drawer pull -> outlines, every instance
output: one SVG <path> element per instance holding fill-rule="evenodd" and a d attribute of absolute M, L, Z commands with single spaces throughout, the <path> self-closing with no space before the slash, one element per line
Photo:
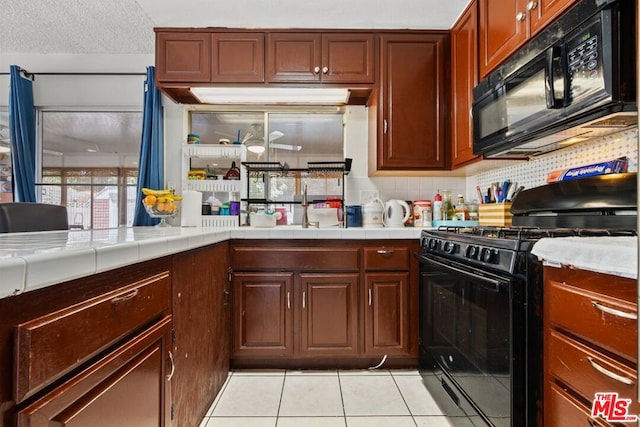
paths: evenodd
<path fill-rule="evenodd" d="M 381 250 L 377 250 L 377 253 L 381 255 L 386 255 L 393 254 L 394 252 L 394 250 L 387 250 L 379 249 Z"/>
<path fill-rule="evenodd" d="M 592 301 L 592 305 L 597 309 L 605 313 L 609 314 L 626 319 L 637 320 L 637 314 L 633 313 L 630 313 L 619 310 L 604 306 L 595 301 Z"/>
<path fill-rule="evenodd" d="M 114 297 L 111 301 L 112 304 L 118 304 L 125 301 L 130 300 L 134 298 L 138 295 L 138 289 L 134 289 L 134 290 L 124 295 L 116 297 Z"/>
<path fill-rule="evenodd" d="M 168 352 L 171 364 L 171 368 L 170 372 L 167 376 L 167 381 L 170 382 L 174 374 L 175 370 L 175 365 L 174 358 L 171 351 Z"/>
<path fill-rule="evenodd" d="M 291 307 L 290 298 L 290 292 L 287 292 L 286 302 L 287 304 L 287 308 L 289 311 Z"/>
<path fill-rule="evenodd" d="M 368 305 L 371 306 L 372 304 L 372 290 L 370 287 L 368 290 Z"/>
<path fill-rule="evenodd" d="M 626 385 L 630 385 L 630 386 L 634 384 L 632 380 L 626 377 L 617 374 L 603 367 L 596 363 L 592 357 L 586 357 L 592 367 L 599 372 L 610 378 L 611 378 Z"/>
<path fill-rule="evenodd" d="M 302 298 L 302 308 L 305 309 L 306 307 L 306 291 L 303 291 Z"/>

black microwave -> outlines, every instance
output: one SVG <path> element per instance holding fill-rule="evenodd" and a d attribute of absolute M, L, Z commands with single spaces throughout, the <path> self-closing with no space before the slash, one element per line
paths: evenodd
<path fill-rule="evenodd" d="M 636 0 L 582 0 L 528 43 L 483 80 L 474 90 L 473 115 L 474 153 L 489 158 L 528 158 L 572 144 L 637 125 L 636 82 Z"/>

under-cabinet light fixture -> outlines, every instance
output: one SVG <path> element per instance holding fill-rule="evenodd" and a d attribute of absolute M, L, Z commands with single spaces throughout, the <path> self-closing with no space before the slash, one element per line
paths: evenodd
<path fill-rule="evenodd" d="M 302 105 L 346 105 L 350 93 L 348 89 L 340 88 L 250 88 L 198 87 L 192 87 L 191 91 L 202 103 L 211 104 L 234 104 L 285 105 L 297 104 Z"/>

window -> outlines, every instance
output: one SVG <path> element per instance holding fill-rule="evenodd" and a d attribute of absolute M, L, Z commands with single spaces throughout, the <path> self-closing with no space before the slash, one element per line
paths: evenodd
<path fill-rule="evenodd" d="M 11 152 L 10 150 L 8 110 L 0 110 L 0 203 L 13 202 L 12 183 L 12 175 Z"/>
<path fill-rule="evenodd" d="M 199 134 L 202 144 L 232 143 L 237 142 L 244 143 L 247 147 L 247 162 L 279 162 L 293 168 L 307 168 L 307 162 L 332 161 L 344 161 L 344 149 L 343 110 L 334 108 L 304 108 L 294 109 L 290 107 L 279 109 L 275 107 L 269 110 L 243 111 L 206 111 L 192 110 L 190 116 L 190 132 Z M 302 184 L 307 183 L 309 195 L 342 195 L 343 181 L 332 176 L 320 177 L 315 173 L 313 178 L 291 173 L 273 179 L 268 183 L 264 183 L 261 176 L 250 179 L 249 198 L 265 198 L 275 201 L 291 201 L 300 196 Z"/>
<path fill-rule="evenodd" d="M 41 111 L 42 144 L 41 179 L 35 184 L 42 203 L 60 204 L 68 207 L 69 223 L 72 228 L 109 228 L 132 225 L 136 198 L 137 170 L 142 124 L 142 112 L 58 111 Z"/>

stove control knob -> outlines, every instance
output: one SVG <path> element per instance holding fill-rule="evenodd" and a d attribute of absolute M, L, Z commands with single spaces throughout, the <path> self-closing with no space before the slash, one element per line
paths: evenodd
<path fill-rule="evenodd" d="M 475 259 L 477 258 L 479 254 L 479 250 L 478 246 L 468 245 L 465 252 L 465 257 L 468 258 Z"/>
<path fill-rule="evenodd" d="M 440 244 L 439 240 L 433 238 L 428 241 L 428 248 L 432 250 L 436 250 L 439 248 L 439 244 Z"/>
<path fill-rule="evenodd" d="M 452 242 L 445 242 L 443 247 L 443 251 L 448 254 L 453 254 L 457 251 L 458 245 Z"/>
<path fill-rule="evenodd" d="M 497 261 L 498 254 L 496 250 L 494 249 L 487 248 L 483 248 L 480 255 L 483 262 L 490 263 L 496 263 Z"/>

